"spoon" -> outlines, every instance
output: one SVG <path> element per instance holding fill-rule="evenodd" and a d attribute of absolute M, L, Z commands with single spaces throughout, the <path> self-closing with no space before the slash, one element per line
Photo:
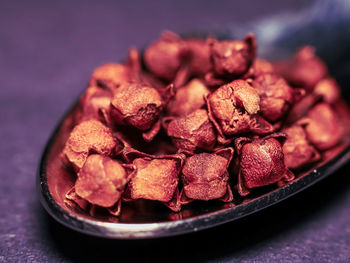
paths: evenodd
<path fill-rule="evenodd" d="M 224 204 L 216 201 L 204 202 L 194 202 L 184 207 L 180 213 L 173 213 L 165 208 L 146 201 L 138 201 L 123 205 L 122 214 L 118 218 L 102 214 L 92 216 L 85 212 L 75 210 L 65 205 L 64 200 L 65 195 L 74 183 L 74 178 L 71 173 L 63 168 L 61 161 L 60 154 L 71 129 L 74 125 L 74 114 L 77 109 L 78 101 L 64 117 L 52 134 L 44 150 L 39 167 L 37 179 L 37 187 L 41 203 L 51 216 L 64 225 L 74 230 L 87 234 L 106 238 L 125 239 L 156 238 L 177 235 L 202 230 L 242 218 L 284 200 L 309 187 L 333 173 L 350 160 L 350 136 L 348 131 L 338 146 L 322 153 L 322 162 L 317 163 L 312 167 L 296 174 L 296 179 L 281 188 L 265 187 L 254 192 L 245 199 L 239 199 L 236 195 L 234 203 Z M 347 51 L 349 36 L 346 31 L 348 27 L 338 25 L 347 25 L 349 20 L 347 5 L 342 1 L 318 1 L 306 9 L 288 16 L 278 16 L 253 22 L 247 25 L 231 26 L 219 34 L 224 34 L 223 38 L 236 39 L 236 33 L 254 31 L 262 48 L 259 53 L 268 58 L 276 58 L 277 54 L 285 55 L 305 43 L 313 44 L 333 70 L 335 77 L 341 81 L 345 87 L 349 80 L 348 73 L 343 70 L 348 62 Z M 350 113 L 346 103 L 342 102 L 336 108 L 344 127 L 350 127 Z M 344 43 L 338 47 L 334 49 L 334 43 Z M 324 17 L 337 18 L 324 20 Z M 271 24 L 274 31 L 271 36 Z M 319 41 L 325 38 L 329 41 Z M 318 30 L 320 28 L 329 30 Z"/>
<path fill-rule="evenodd" d="M 101 213 L 97 213 L 92 216 L 86 212 L 80 211 L 68 206 L 64 203 L 65 195 L 74 183 L 74 178 L 71 172 L 65 169 L 60 155 L 65 142 L 74 124 L 74 117 L 78 107 L 78 101 L 71 110 L 66 114 L 53 133 L 46 146 L 41 159 L 37 180 L 37 186 L 41 203 L 49 214 L 60 223 L 74 230 L 87 234 L 106 238 L 127 239 L 153 238 L 177 235 L 201 230 L 236 220 L 275 204 L 311 186 L 320 180 L 333 173 L 350 159 L 349 135 L 345 135 L 341 143 L 336 147 L 322 153 L 323 160 L 307 170 L 296 174 L 296 179 L 290 183 L 280 188 L 272 187 L 266 187 L 255 192 L 246 199 L 240 199 L 236 197 L 233 203 L 224 204 L 218 201 L 202 202 L 196 202 L 184 207 L 180 213 L 169 212 L 166 208 L 149 201 L 142 200 L 123 205 L 122 214 L 118 218 Z M 344 125 L 349 122 L 350 113 L 345 103 L 341 102 L 338 112 Z"/>

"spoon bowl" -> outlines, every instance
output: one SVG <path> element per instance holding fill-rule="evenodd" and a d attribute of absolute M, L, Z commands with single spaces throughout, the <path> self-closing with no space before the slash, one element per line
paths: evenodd
<path fill-rule="evenodd" d="M 41 160 L 37 180 L 38 190 L 41 202 L 49 214 L 59 222 L 70 228 L 83 233 L 106 238 L 127 239 L 152 238 L 177 235 L 201 230 L 236 220 L 275 204 L 305 189 L 334 172 L 350 159 L 349 135 L 347 131 L 339 145 L 322 153 L 322 161 L 296 174 L 296 179 L 282 187 L 273 186 L 263 187 L 243 199 L 236 196 L 232 203 L 222 203 L 218 201 L 211 201 L 207 202 L 197 201 L 183 207 L 182 212 L 174 213 L 162 206 L 152 201 L 141 200 L 123 205 L 122 213 L 118 218 L 98 210 L 93 216 L 83 211 L 78 210 L 66 205 L 64 201 L 66 193 L 74 184 L 74 174 L 66 168 L 62 161 L 61 153 L 70 132 L 74 126 L 76 113 L 78 109 L 78 100 L 71 110 L 66 114 L 53 133 L 46 146 Z M 343 127 L 349 127 L 350 115 L 346 102 L 340 102 L 335 109 L 342 121 Z"/>

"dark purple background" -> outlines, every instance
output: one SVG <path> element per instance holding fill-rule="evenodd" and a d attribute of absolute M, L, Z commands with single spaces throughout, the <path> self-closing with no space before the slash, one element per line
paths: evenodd
<path fill-rule="evenodd" d="M 158 1 L 130 1 L 126 2 L 102 1 L 90 2 L 54 1 L 0 1 L 0 138 L 1 142 L 0 161 L 0 262 L 30 262 L 121 261 L 228 261 L 251 262 L 350 262 L 350 177 L 348 172 L 350 165 L 306 191 L 282 203 L 244 219 L 202 232 L 167 239 L 132 241 L 118 241 L 97 239 L 74 232 L 53 221 L 40 206 L 35 189 L 36 170 L 43 147 L 59 118 L 82 90 L 93 68 L 103 63 L 122 59 L 131 45 L 142 46 L 158 36 L 161 30 L 170 29 L 178 32 L 221 25 L 234 22 L 244 23 L 254 18 L 280 12 L 298 10 L 302 5 L 302 1 L 251 1 Z"/>

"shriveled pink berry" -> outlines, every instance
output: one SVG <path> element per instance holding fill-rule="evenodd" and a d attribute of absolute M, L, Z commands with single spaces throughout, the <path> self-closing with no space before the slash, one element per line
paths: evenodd
<path fill-rule="evenodd" d="M 293 90 L 287 83 L 284 79 L 274 74 L 269 73 L 265 74 L 262 74 L 255 79 L 252 83 L 252 85 L 257 91 L 259 95 L 260 99 L 260 112 L 263 117 L 268 121 L 275 122 L 285 115 L 293 102 Z"/>
<path fill-rule="evenodd" d="M 211 60 L 213 65 L 213 69 L 216 75 L 237 75 L 237 76 L 245 74 L 248 70 L 256 56 L 256 41 L 254 35 L 250 34 L 242 41 L 238 40 L 213 41 L 211 48 Z"/>
<path fill-rule="evenodd" d="M 184 186 L 184 194 L 188 199 L 209 200 L 222 198 L 226 195 L 231 197 L 227 201 L 232 201 L 232 194 L 228 182 L 229 178 L 228 167 L 233 155 L 233 148 L 226 148 L 213 153 L 200 153 L 187 158 L 182 170 L 182 178 Z"/>
<path fill-rule="evenodd" d="M 321 156 L 314 146 L 309 142 L 307 138 L 306 133 L 303 127 L 299 125 L 294 125 L 283 130 L 283 132 L 286 133 L 287 137 L 286 141 L 283 146 L 283 150 L 285 163 L 288 168 L 297 169 L 302 167 L 308 164 L 319 160 Z"/>
<path fill-rule="evenodd" d="M 110 207 L 119 201 L 126 185 L 130 177 L 130 173 L 117 161 L 102 155 L 94 154 L 89 156 L 81 170 L 79 171 L 77 180 L 75 184 L 75 190 L 78 195 L 93 204 L 104 207 Z"/>
<path fill-rule="evenodd" d="M 276 183 L 283 179 L 290 180 L 294 177 L 290 171 L 287 168 L 284 162 L 284 157 L 282 148 L 283 142 L 285 139 L 285 134 L 274 134 L 266 137 L 253 139 L 245 138 L 237 139 L 235 143 L 239 154 L 239 190 L 241 195 L 246 195 L 251 189 Z"/>
<path fill-rule="evenodd" d="M 211 150 L 215 147 L 216 141 L 216 134 L 215 129 L 213 125 L 210 121 L 208 117 L 207 111 L 204 109 L 199 109 L 191 113 L 182 117 L 172 118 L 165 119 L 165 126 L 168 134 L 172 139 L 179 151 L 194 152 L 198 149 L 207 150 Z"/>
<path fill-rule="evenodd" d="M 185 59 L 188 55 L 188 49 L 186 44 L 180 37 L 173 33 L 169 32 L 165 32 L 160 39 L 150 44 L 150 46 L 145 50 L 144 57 L 145 63 L 149 71 L 151 72 L 159 78 L 168 81 L 170 81 L 174 79 L 177 72 Z"/>

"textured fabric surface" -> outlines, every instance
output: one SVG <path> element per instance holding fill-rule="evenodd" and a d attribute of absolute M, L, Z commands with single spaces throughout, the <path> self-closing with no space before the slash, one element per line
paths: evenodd
<path fill-rule="evenodd" d="M 158 1 L 130 1 L 126 2 L 98 1 L 94 2 L 52 1 L 0 1 L 0 72 L 1 76 L 0 101 L 0 172 L 0 262 L 89 262 L 149 261 L 172 262 L 178 261 L 227 262 L 350 262 L 350 186 L 349 165 L 311 188 L 277 205 L 241 220 L 208 230 L 183 236 L 154 240 L 124 241 L 104 240 L 83 235 L 70 230 L 52 220 L 39 204 L 35 188 L 36 171 L 43 147 L 59 118 L 83 89 L 93 68 L 102 63 L 123 59 L 129 46 L 142 46 L 158 36 L 161 30 L 170 29 L 178 32 L 236 22 L 242 23 L 256 17 L 284 10 L 293 10 L 300 7 L 301 1 L 250 1 Z"/>

